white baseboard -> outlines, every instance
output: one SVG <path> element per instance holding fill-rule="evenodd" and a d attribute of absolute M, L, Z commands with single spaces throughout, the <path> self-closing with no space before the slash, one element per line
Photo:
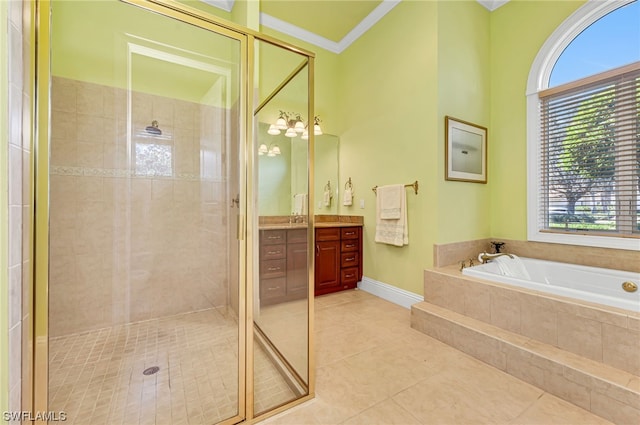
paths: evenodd
<path fill-rule="evenodd" d="M 406 308 L 409 309 L 413 304 L 424 301 L 423 296 L 416 294 L 376 280 L 364 276 L 358 284 L 359 289 L 377 296 L 391 302 Z"/>

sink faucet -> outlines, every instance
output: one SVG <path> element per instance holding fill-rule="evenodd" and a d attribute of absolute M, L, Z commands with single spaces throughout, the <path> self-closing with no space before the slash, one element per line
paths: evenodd
<path fill-rule="evenodd" d="M 478 257 L 478 260 L 483 264 L 484 264 L 490 261 L 495 258 L 502 256 L 507 256 L 512 259 L 514 258 L 513 255 L 506 253 L 501 253 L 491 254 L 484 252 L 485 253 L 481 253 Z"/>
<path fill-rule="evenodd" d="M 297 223 L 304 223 L 304 217 L 303 215 L 299 215 L 295 213 L 292 213 L 290 217 L 290 224 Z"/>

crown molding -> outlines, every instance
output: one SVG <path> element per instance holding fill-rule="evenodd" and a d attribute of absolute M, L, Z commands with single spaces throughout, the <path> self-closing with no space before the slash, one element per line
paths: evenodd
<path fill-rule="evenodd" d="M 231 12 L 233 8 L 235 0 L 200 0 L 203 2 L 215 7 L 219 8 L 228 12 Z"/>
<path fill-rule="evenodd" d="M 339 53 L 343 51 L 347 48 L 380 20 L 396 6 L 400 3 L 401 0 L 383 0 L 381 4 L 368 15 L 346 35 L 343 38 L 339 43 L 340 50 Z"/>
<path fill-rule="evenodd" d="M 309 31 L 264 13 L 260 13 L 260 23 L 265 26 L 332 52 L 339 54 L 347 48 L 386 15 L 390 11 L 399 4 L 401 0 L 383 0 L 379 5 L 346 35 L 338 42 L 333 41 Z"/>
<path fill-rule="evenodd" d="M 262 12 L 260 14 L 260 24 L 264 26 L 298 39 L 332 52 L 335 53 L 340 53 L 339 43 L 328 39 L 312 32 Z"/>
<path fill-rule="evenodd" d="M 509 0 L 477 0 L 477 2 L 490 11 L 494 11 L 495 10 L 501 6 L 507 3 Z"/>
<path fill-rule="evenodd" d="M 331 40 L 292 24 L 262 12 L 260 14 L 260 24 L 264 26 L 337 54 L 341 53 L 365 33 L 396 6 L 403 0 L 383 0 L 378 6 L 338 42 Z M 235 0 L 200 0 L 210 5 L 231 13 Z M 490 11 L 495 10 L 510 0 L 477 0 L 477 2 Z"/>

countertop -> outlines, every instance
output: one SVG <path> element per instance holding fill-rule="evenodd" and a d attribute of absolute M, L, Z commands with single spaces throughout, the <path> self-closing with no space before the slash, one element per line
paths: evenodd
<path fill-rule="evenodd" d="M 363 217 L 359 216 L 327 215 L 314 215 L 314 228 L 323 228 L 363 226 Z M 309 223 L 289 223 L 290 217 L 288 216 L 266 216 L 259 218 L 259 230 L 276 230 L 299 229 L 307 228 Z"/>
<path fill-rule="evenodd" d="M 260 230 L 266 230 L 299 229 L 308 228 L 307 223 L 271 223 L 267 224 L 260 224 L 259 227 Z M 315 223 L 314 228 L 322 228 L 345 227 L 351 227 L 358 226 L 362 227 L 364 225 L 361 223 L 331 222 L 321 222 L 319 223 Z"/>

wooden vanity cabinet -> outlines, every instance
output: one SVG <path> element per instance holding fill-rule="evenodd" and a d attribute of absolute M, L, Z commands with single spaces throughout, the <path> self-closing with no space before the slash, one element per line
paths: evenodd
<path fill-rule="evenodd" d="M 338 227 L 316 228 L 315 233 L 316 240 L 315 253 L 315 295 L 320 295 L 347 289 L 355 288 L 362 277 L 362 229 L 359 225 L 351 227 Z"/>
<path fill-rule="evenodd" d="M 318 295 L 332 292 L 342 289 L 340 286 L 340 228 L 316 228 L 315 233 L 315 295 Z"/>
<path fill-rule="evenodd" d="M 260 230 L 260 268 L 259 272 L 260 280 L 260 305 L 268 305 L 307 297 L 308 280 L 307 271 L 307 228 L 295 229 Z"/>
<path fill-rule="evenodd" d="M 307 229 L 297 229 L 293 230 L 288 230 L 287 239 L 287 300 L 304 298 L 308 296 L 308 269 L 307 265 L 308 261 Z"/>

